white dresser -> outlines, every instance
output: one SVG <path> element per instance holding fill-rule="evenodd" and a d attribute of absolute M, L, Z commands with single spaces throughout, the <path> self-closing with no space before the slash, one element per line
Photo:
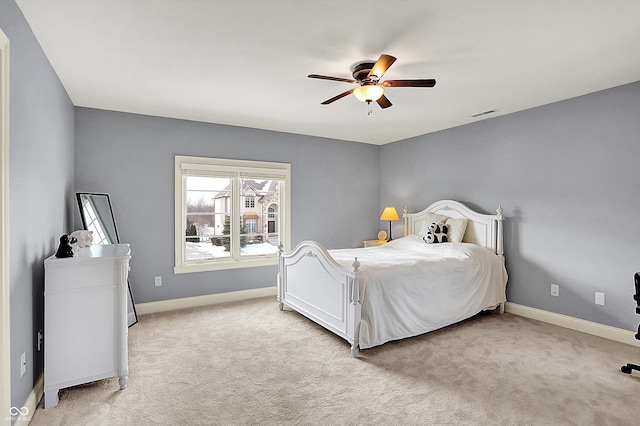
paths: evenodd
<path fill-rule="evenodd" d="M 128 349 L 127 300 L 130 248 L 128 244 L 96 245 L 81 250 L 72 258 L 49 257 L 45 261 L 44 389 L 45 409 L 58 404 L 58 391 L 63 388 L 119 375 L 120 390 L 126 388 L 128 383 Z"/>

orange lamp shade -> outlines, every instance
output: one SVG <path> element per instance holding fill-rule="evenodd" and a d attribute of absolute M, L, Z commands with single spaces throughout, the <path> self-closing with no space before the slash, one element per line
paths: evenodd
<path fill-rule="evenodd" d="M 400 218 L 395 208 L 393 207 L 386 207 L 383 211 L 380 217 L 380 220 L 387 220 L 391 221 L 400 220 Z"/>

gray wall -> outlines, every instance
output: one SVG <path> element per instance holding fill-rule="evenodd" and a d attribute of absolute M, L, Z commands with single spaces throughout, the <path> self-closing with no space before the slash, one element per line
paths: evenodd
<path fill-rule="evenodd" d="M 10 241 L 11 379 L 12 383 L 11 400 L 13 406 L 22 407 L 43 369 L 43 353 L 35 350 L 35 333 L 43 328 L 44 259 L 56 251 L 59 236 L 68 232 L 72 224 L 72 214 L 74 139 L 74 108 L 18 7 L 13 0 L 0 0 L 0 27 L 10 40 Z M 26 352 L 27 372 L 20 378 L 19 360 L 22 352 Z"/>
<path fill-rule="evenodd" d="M 147 302 L 232 291 L 274 286 L 277 267 L 267 267 L 174 275 L 174 155 L 184 155 L 281 162 L 291 163 L 292 210 L 292 246 L 305 239 L 317 239 L 329 248 L 360 246 L 363 239 L 373 238 L 381 225 L 379 221 L 378 181 L 379 147 L 366 144 L 347 142 L 276 132 L 83 108 L 76 108 L 76 144 L 75 189 L 79 192 L 102 192 L 110 194 L 121 242 L 131 243 L 132 253 L 131 287 L 136 303 Z M 154 287 L 154 276 L 162 276 L 162 287 Z M 80 221 L 76 218 L 76 227 L 81 228 Z"/>
<path fill-rule="evenodd" d="M 381 198 L 397 205 L 408 204 L 412 211 L 424 208 L 435 199 L 450 198 L 460 200 L 491 214 L 500 203 L 505 208 L 505 250 L 509 275 L 508 301 L 630 330 L 636 329 L 639 318 L 635 313 L 633 274 L 640 269 L 640 118 L 640 82 L 536 108 L 382 146 L 381 154 Z M 606 306 L 595 306 L 594 291 L 606 292 Z M 560 285 L 560 297 L 550 297 L 550 283 Z"/>

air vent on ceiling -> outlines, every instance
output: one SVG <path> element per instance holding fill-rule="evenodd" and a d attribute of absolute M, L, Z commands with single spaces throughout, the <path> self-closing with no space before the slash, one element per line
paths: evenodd
<path fill-rule="evenodd" d="M 471 117 L 476 118 L 484 115 L 491 114 L 496 112 L 498 111 L 494 109 L 490 109 L 492 110 L 489 110 L 481 112 L 471 115 Z"/>

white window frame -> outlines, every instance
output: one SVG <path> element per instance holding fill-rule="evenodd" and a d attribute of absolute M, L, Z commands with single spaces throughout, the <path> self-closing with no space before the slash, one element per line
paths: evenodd
<path fill-rule="evenodd" d="M 186 171 L 210 172 L 218 175 L 222 173 L 237 176 L 233 181 L 231 213 L 233 217 L 240 217 L 242 197 L 238 180 L 243 177 L 273 179 L 282 181 L 282 189 L 279 195 L 280 226 L 279 230 L 280 242 L 286 251 L 290 250 L 290 197 L 291 193 L 290 176 L 290 164 L 281 163 L 201 157 L 181 156 L 176 155 L 175 160 L 175 258 L 174 274 L 275 265 L 278 265 L 278 255 L 240 256 L 240 220 L 231 220 L 231 238 L 238 240 L 232 244 L 231 256 L 223 258 L 186 261 L 185 245 L 186 225 Z"/>

